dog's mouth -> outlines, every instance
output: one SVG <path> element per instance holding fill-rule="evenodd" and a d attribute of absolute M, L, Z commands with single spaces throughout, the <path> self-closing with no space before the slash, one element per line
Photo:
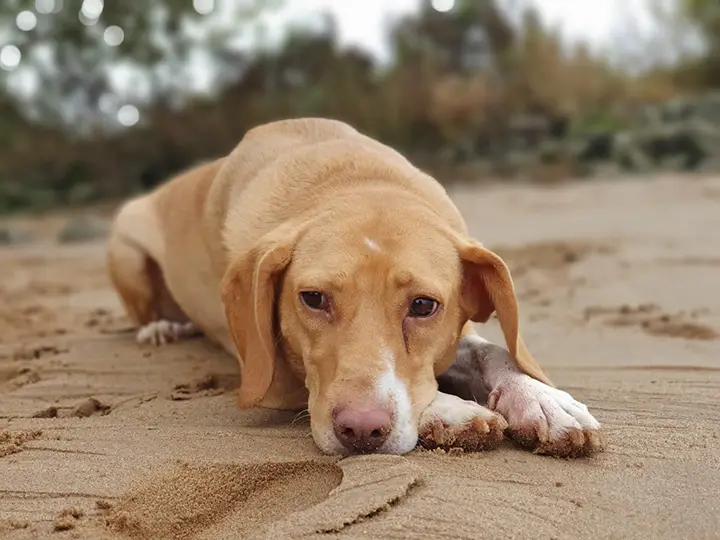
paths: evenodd
<path fill-rule="evenodd" d="M 331 422 L 329 427 L 313 426 L 312 431 L 314 441 L 323 454 L 345 456 L 376 454 L 387 454 L 402 455 L 414 449 L 418 442 L 418 427 L 406 422 L 397 422 L 397 415 L 391 415 L 392 421 L 389 426 L 372 426 L 373 415 L 369 414 L 360 420 L 361 424 L 357 424 L 349 426 L 336 422 Z"/>

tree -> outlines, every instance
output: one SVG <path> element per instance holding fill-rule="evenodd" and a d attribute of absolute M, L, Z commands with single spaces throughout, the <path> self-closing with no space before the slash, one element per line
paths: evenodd
<path fill-rule="evenodd" d="M 717 87 L 720 83 L 720 4 L 715 0 L 681 0 L 681 6 L 685 15 L 693 26 L 698 30 L 705 48 L 699 70 L 702 75 L 702 82 L 707 86 Z"/>
<path fill-rule="evenodd" d="M 1 81 L 9 92 L 23 104 L 24 110 L 36 120 L 71 127 L 78 131 L 117 125 L 116 116 L 119 108 L 126 103 L 147 104 L 159 99 L 180 102 L 192 88 L 192 74 L 186 69 L 192 60 L 202 56 L 213 71 L 212 75 L 235 73 L 233 42 L 238 36 L 251 31 L 250 26 L 261 9 L 273 7 L 278 3 L 259 0 L 241 2 L 202 0 L 126 0 L 120 1 L 82 0 L 6 0 L 0 3 L 0 30 L 7 43 L 18 47 L 23 59 L 19 67 Z"/>

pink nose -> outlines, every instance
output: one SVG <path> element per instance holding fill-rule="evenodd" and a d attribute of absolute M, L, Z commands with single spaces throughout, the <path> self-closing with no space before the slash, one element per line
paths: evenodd
<path fill-rule="evenodd" d="M 365 409 L 345 408 L 334 411 L 333 424 L 335 435 L 344 447 L 352 452 L 363 453 L 369 453 L 377 451 L 387 439 L 392 430 L 392 421 L 390 413 L 381 409 Z"/>

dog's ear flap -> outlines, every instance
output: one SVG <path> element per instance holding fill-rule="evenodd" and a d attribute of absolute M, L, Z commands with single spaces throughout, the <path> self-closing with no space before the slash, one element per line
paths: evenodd
<path fill-rule="evenodd" d="M 502 259 L 496 254 L 474 241 L 458 240 L 463 274 L 463 285 L 461 303 L 469 319 L 475 322 L 486 322 L 494 312 L 496 313 L 509 351 L 521 370 L 532 377 L 547 384 L 553 385 L 540 366 L 527 349 L 520 335 L 518 305 L 517 299 L 509 269 Z"/>
<path fill-rule="evenodd" d="M 297 230 L 286 227 L 281 227 L 263 237 L 253 249 L 231 261 L 221 283 L 221 295 L 230 332 L 236 348 L 241 366 L 241 383 L 238 393 L 238 400 L 240 408 L 248 408 L 256 405 L 264 398 L 270 387 L 274 376 L 276 358 L 275 311 L 276 296 L 282 275 L 291 260 L 297 236 Z"/>

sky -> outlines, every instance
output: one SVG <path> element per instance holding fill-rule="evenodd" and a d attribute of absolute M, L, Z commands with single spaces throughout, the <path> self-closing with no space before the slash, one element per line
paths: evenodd
<path fill-rule="evenodd" d="M 629 23 L 642 32 L 652 32 L 652 25 L 648 10 L 648 0 L 521 0 L 536 7 L 546 23 L 558 28 L 563 36 L 570 41 L 584 40 L 597 50 L 612 48 L 617 33 Z M 390 19 L 418 10 L 418 0 L 291 0 L 278 20 L 285 21 L 311 17 L 311 13 L 326 9 L 336 15 L 342 44 L 357 45 L 369 50 L 382 59 L 388 55 L 384 40 L 384 29 Z M 452 0 L 436 0 L 439 5 Z M 512 0 L 503 0 L 511 5 Z"/>

